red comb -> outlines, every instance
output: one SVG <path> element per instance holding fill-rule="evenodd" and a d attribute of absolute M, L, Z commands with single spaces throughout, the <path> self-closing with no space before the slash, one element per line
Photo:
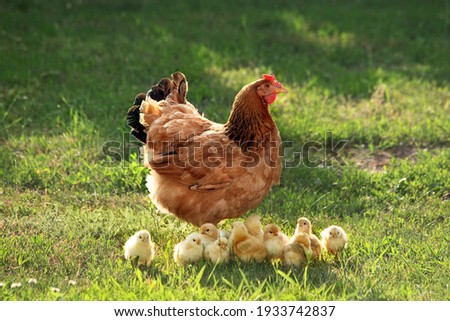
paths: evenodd
<path fill-rule="evenodd" d="M 274 74 L 270 75 L 266 74 L 263 74 L 263 78 L 266 80 L 274 82 L 275 85 L 279 87 L 282 86 L 280 82 L 279 82 L 275 79 L 275 75 Z"/>
<path fill-rule="evenodd" d="M 274 74 L 270 75 L 266 74 L 263 74 L 263 78 L 266 80 L 273 81 L 275 81 L 275 76 Z"/>

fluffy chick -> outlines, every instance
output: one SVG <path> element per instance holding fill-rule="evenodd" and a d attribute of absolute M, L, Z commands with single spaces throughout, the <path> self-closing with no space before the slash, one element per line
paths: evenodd
<path fill-rule="evenodd" d="M 244 223 L 247 230 L 249 234 L 257 238 L 262 241 L 264 236 L 264 232 L 262 228 L 261 219 L 262 218 L 258 215 L 254 214 L 254 215 L 249 216 Z"/>
<path fill-rule="evenodd" d="M 264 260 L 267 256 L 267 250 L 262 240 L 249 234 L 245 224 L 239 221 L 233 222 L 233 227 L 230 238 L 231 246 L 235 255 L 245 262 L 254 261 L 260 262 Z"/>
<path fill-rule="evenodd" d="M 301 233 L 301 232 L 305 233 L 309 236 L 311 244 L 311 252 L 312 258 L 320 258 L 323 246 L 321 241 L 319 240 L 317 236 L 312 233 L 312 225 L 309 219 L 305 217 L 302 217 L 298 219 L 294 236 L 291 237 L 291 241 L 295 238 L 296 234 Z"/>
<path fill-rule="evenodd" d="M 316 235 L 313 234 L 309 235 L 309 236 L 311 244 L 311 254 L 313 259 L 320 258 L 321 256 L 323 247 L 322 243 Z"/>
<path fill-rule="evenodd" d="M 214 263 L 225 263 L 229 262 L 230 258 L 230 251 L 228 247 L 228 241 L 226 238 L 220 237 L 219 238 L 205 247 L 204 254 L 205 258 L 213 262 Z"/>
<path fill-rule="evenodd" d="M 128 261 L 135 257 L 139 257 L 137 264 L 149 265 L 153 259 L 155 254 L 155 246 L 151 239 L 150 233 L 146 230 L 141 230 L 137 232 L 127 240 L 124 246 L 124 256 Z"/>
<path fill-rule="evenodd" d="M 347 236 L 345 232 L 342 227 L 337 226 L 333 225 L 326 228 L 320 233 L 322 240 L 323 245 L 329 253 L 337 255 L 340 252 L 346 247 L 347 241 Z"/>
<path fill-rule="evenodd" d="M 312 225 L 309 219 L 305 217 L 302 217 L 297 220 L 297 223 L 294 235 L 291 240 L 291 241 L 294 239 L 295 235 L 301 232 L 309 234 L 312 234 Z"/>
<path fill-rule="evenodd" d="M 231 232 L 226 230 L 220 229 L 219 232 L 219 237 L 225 238 L 229 239 L 231 234 Z"/>
<path fill-rule="evenodd" d="M 192 233 L 184 240 L 175 245 L 174 250 L 174 259 L 176 262 L 181 264 L 198 262 L 203 256 L 203 252 L 202 235 L 199 233 Z"/>
<path fill-rule="evenodd" d="M 295 266 L 299 267 L 307 263 L 309 257 L 311 252 L 311 243 L 308 234 L 300 232 L 293 236 L 293 238 L 289 244 L 285 248 L 283 253 L 282 262 L 285 265 L 291 266 Z"/>
<path fill-rule="evenodd" d="M 268 254 L 268 259 L 281 259 L 283 255 L 284 248 L 288 243 L 289 241 L 286 235 L 280 231 L 278 227 L 274 224 L 267 224 L 264 229 L 264 243 L 266 247 Z"/>
<path fill-rule="evenodd" d="M 215 242 L 219 237 L 219 231 L 215 225 L 210 223 L 205 223 L 200 227 L 200 231 L 202 238 L 202 242 L 205 248 L 210 244 Z"/>

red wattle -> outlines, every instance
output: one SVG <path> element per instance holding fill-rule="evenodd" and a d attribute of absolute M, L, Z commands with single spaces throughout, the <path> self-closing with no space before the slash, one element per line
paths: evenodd
<path fill-rule="evenodd" d="M 275 93 L 271 94 L 268 95 L 264 96 L 263 97 L 263 98 L 266 102 L 268 104 L 272 104 L 275 100 L 277 96 L 277 94 Z"/>

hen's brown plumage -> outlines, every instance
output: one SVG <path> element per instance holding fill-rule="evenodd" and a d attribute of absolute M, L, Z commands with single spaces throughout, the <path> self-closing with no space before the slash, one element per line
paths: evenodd
<path fill-rule="evenodd" d="M 281 139 L 277 128 L 270 114 L 267 102 L 272 102 L 277 93 L 286 92 L 285 88 L 275 80 L 266 77 L 244 86 L 236 96 L 228 122 L 224 125 L 213 122 L 199 114 L 196 108 L 186 100 L 187 90 L 187 81 L 182 73 L 174 73 L 170 84 L 161 88 L 170 88 L 169 94 L 163 90 L 165 98 L 157 102 L 149 94 L 140 106 L 140 122 L 146 129 L 147 135 L 144 161 L 151 170 L 147 183 L 151 199 L 160 210 L 174 214 L 180 218 L 198 226 L 207 223 L 216 224 L 226 218 L 238 217 L 259 204 L 273 185 L 279 183 L 281 172 Z"/>

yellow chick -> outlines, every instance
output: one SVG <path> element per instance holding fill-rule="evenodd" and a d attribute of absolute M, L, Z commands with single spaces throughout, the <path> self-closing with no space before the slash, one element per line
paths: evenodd
<path fill-rule="evenodd" d="M 302 217 L 297 220 L 297 223 L 294 235 L 291 239 L 295 238 L 295 234 L 297 234 L 301 232 L 309 234 L 313 233 L 312 232 L 312 225 L 309 219 L 305 217 Z"/>
<path fill-rule="evenodd" d="M 321 232 L 322 243 L 328 252 L 336 255 L 340 252 L 346 247 L 347 243 L 347 236 L 345 232 L 341 227 L 333 225 L 328 227 Z"/>
<path fill-rule="evenodd" d="M 149 265 L 153 259 L 155 254 L 155 246 L 151 239 L 150 233 L 146 230 L 141 230 L 137 232 L 127 240 L 124 246 L 124 257 L 128 260 L 138 257 L 137 265 Z"/>
<path fill-rule="evenodd" d="M 215 225 L 210 223 L 206 223 L 202 225 L 201 224 L 200 231 L 202 238 L 202 242 L 204 246 L 205 247 L 214 242 L 219 238 L 219 231 Z"/>
<path fill-rule="evenodd" d="M 308 261 L 308 257 L 311 252 L 310 243 L 311 245 L 309 236 L 306 233 L 300 232 L 293 236 L 293 238 L 289 244 L 285 248 L 283 253 L 282 262 L 285 265 L 291 266 L 295 266 L 299 267 L 306 264 Z"/>
<path fill-rule="evenodd" d="M 219 237 L 225 238 L 229 239 L 231 234 L 231 232 L 226 230 L 220 229 L 219 232 Z"/>
<path fill-rule="evenodd" d="M 235 255 L 245 262 L 254 261 L 260 262 L 264 260 L 267 256 L 267 250 L 262 240 L 249 234 L 245 224 L 239 221 L 234 222 L 230 238 L 231 246 Z"/>
<path fill-rule="evenodd" d="M 255 214 L 248 217 L 245 222 L 245 227 L 246 227 L 249 234 L 257 238 L 262 241 L 264 236 L 264 233 L 262 227 L 261 221 L 261 217 Z"/>
<path fill-rule="evenodd" d="M 226 238 L 220 237 L 219 238 L 205 247 L 204 254 L 205 258 L 213 262 L 214 263 L 225 263 L 229 262 L 230 258 L 230 250 L 228 247 L 228 241 Z"/>
<path fill-rule="evenodd" d="M 267 224 L 264 229 L 264 243 L 266 247 L 268 254 L 268 258 L 272 260 L 273 259 L 281 259 L 283 255 L 284 248 L 285 248 L 289 241 L 286 235 L 280 231 L 278 227 L 274 224 Z"/>
<path fill-rule="evenodd" d="M 310 220 L 305 217 L 302 217 L 297 220 L 297 223 L 295 233 L 293 237 L 291 237 L 291 242 L 294 237 L 298 233 L 302 232 L 308 234 L 310 239 L 311 245 L 311 252 L 312 258 L 320 258 L 323 246 L 322 243 L 317 236 L 312 233 L 312 225 L 310 221 Z"/>
<path fill-rule="evenodd" d="M 316 235 L 313 234 L 309 235 L 309 236 L 311 244 L 311 254 L 313 259 L 320 258 L 321 256 L 323 247 L 322 243 Z"/>
<path fill-rule="evenodd" d="M 176 262 L 181 264 L 198 262 L 203 256 L 203 252 L 202 235 L 199 233 L 191 233 L 185 240 L 175 245 L 174 250 L 174 259 Z"/>

